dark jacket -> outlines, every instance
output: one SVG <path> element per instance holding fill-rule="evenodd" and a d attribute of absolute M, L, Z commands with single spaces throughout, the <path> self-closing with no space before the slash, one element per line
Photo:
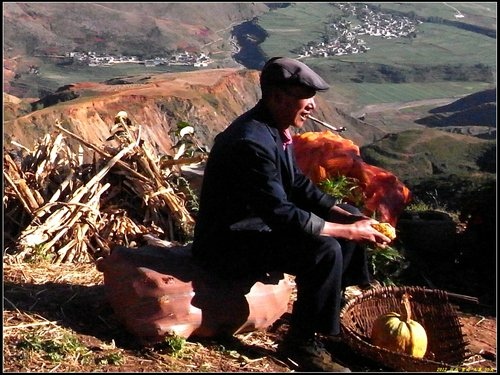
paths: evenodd
<path fill-rule="evenodd" d="M 224 246 L 224 240 L 231 231 L 241 230 L 270 231 L 293 233 L 299 231 L 311 234 L 319 234 L 325 223 L 323 219 L 335 203 L 335 199 L 319 190 L 295 165 L 290 147 L 285 153 L 279 132 L 262 102 L 238 118 L 226 129 L 216 136 L 204 172 L 204 178 L 200 198 L 200 205 L 194 233 L 193 252 L 195 256 L 203 252 L 203 256 Z"/>

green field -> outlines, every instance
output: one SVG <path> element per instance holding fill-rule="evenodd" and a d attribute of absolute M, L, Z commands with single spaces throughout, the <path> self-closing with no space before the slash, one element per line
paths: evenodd
<path fill-rule="evenodd" d="M 311 4 L 303 3 L 296 3 L 286 8 L 272 11 L 258 18 L 258 24 L 268 32 L 269 36 L 264 43 L 260 45 L 264 52 L 269 56 L 286 55 L 290 55 L 290 50 L 299 47 L 312 40 L 317 40 L 324 34 L 325 30 L 326 16 L 331 13 L 332 6 L 327 3 L 315 3 Z"/>
<path fill-rule="evenodd" d="M 348 93 L 346 96 L 359 107 L 376 103 L 385 103 L 414 101 L 431 99 L 450 98 L 458 98 L 465 95 L 492 88 L 491 84 L 479 82 L 436 82 L 434 83 L 412 83 L 390 84 L 376 84 L 366 83 L 362 84 L 348 83 L 335 83 L 332 89 L 340 93 Z"/>
<path fill-rule="evenodd" d="M 82 65 L 59 66 L 48 62 L 40 65 L 40 74 L 36 76 L 32 75 L 24 75 L 16 81 L 16 85 L 26 85 L 31 90 L 25 97 L 38 97 L 40 90 L 54 91 L 60 87 L 77 82 L 103 82 L 115 78 L 123 78 L 135 76 L 145 76 L 160 73 L 190 71 L 197 68 L 190 66 L 168 66 L 164 65 L 153 67 L 147 67 L 142 64 L 129 63 L 125 64 L 115 64 L 111 66 L 93 67 Z"/>
<path fill-rule="evenodd" d="M 441 23 L 425 22 L 417 26 L 417 38 L 408 38 L 386 39 L 366 35 L 360 36 L 371 49 L 366 53 L 353 55 L 332 56 L 325 58 L 307 58 L 303 60 L 321 73 L 327 81 L 359 105 L 397 101 L 407 101 L 455 97 L 494 87 L 496 82 L 496 39 L 477 33 Z M 281 55 L 295 57 L 293 50 L 311 41 L 318 41 L 323 34 L 330 15 L 340 14 L 340 10 L 327 3 L 296 3 L 291 6 L 273 11 L 260 17 L 257 23 L 268 32 L 269 36 L 261 46 L 262 50 L 268 57 Z M 355 64 L 380 64 L 402 69 L 418 66 L 433 67 L 446 65 L 472 67 L 480 64 L 491 68 L 495 75 L 494 79 L 487 82 L 438 80 L 430 82 L 400 83 L 351 83 L 355 77 L 352 71 L 345 68 Z M 461 22 L 474 22 L 476 26 L 496 28 L 496 3 L 452 3 L 448 6 L 442 3 L 371 3 L 381 5 L 383 13 L 388 13 L 390 9 L 401 12 L 412 12 L 423 17 L 439 17 L 451 21 L 457 21 L 455 8 L 465 15 Z M 348 17 L 353 26 L 359 22 L 353 17 Z"/>
<path fill-rule="evenodd" d="M 383 3 L 370 3 L 368 4 L 379 5 L 386 11 L 393 10 L 401 12 L 413 12 L 422 17 L 439 17 L 447 20 L 454 21 L 458 20 L 462 22 L 471 23 L 479 26 L 496 29 L 496 20 L 497 4 L 494 2 L 455 2 L 451 3 L 435 2 L 423 2 L 418 4 L 410 2 L 387 2 Z M 464 15 L 464 18 L 456 18 L 457 10 Z"/>

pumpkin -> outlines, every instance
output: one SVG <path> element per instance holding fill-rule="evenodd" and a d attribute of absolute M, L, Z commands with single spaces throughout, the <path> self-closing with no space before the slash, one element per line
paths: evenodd
<path fill-rule="evenodd" d="M 407 293 L 403 293 L 401 303 L 402 307 L 401 314 L 394 312 L 390 312 L 380 316 L 374 321 L 371 334 L 372 344 L 395 352 L 408 354 L 417 358 L 423 358 L 427 349 L 427 345 L 428 341 L 426 332 L 422 325 L 416 321 L 412 320 L 410 301 L 411 296 Z"/>

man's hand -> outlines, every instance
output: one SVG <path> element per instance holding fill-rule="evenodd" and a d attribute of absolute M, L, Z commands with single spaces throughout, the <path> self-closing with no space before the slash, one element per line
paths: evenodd
<path fill-rule="evenodd" d="M 356 218 L 354 222 L 348 223 L 336 223 L 328 221 L 326 222 L 321 235 L 344 238 L 350 240 L 358 242 L 367 242 L 375 244 L 380 247 L 384 248 L 391 242 L 391 238 L 378 231 L 373 225 L 378 224 L 377 220 L 369 218 L 361 218 L 355 215 L 350 215 Z"/>

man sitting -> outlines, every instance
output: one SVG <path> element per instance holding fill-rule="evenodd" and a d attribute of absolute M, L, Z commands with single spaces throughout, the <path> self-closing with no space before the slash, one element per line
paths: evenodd
<path fill-rule="evenodd" d="M 298 371 L 350 371 L 334 361 L 318 340 L 320 334 L 335 339 L 340 333 L 341 290 L 348 285 L 367 285 L 370 281 L 365 249 L 360 243 L 375 243 L 385 247 L 391 240 L 371 226 L 378 221 L 362 215 L 354 206 L 338 204 L 335 198 L 324 193 L 295 166 L 290 128 L 302 128 L 307 118 L 316 108 L 315 94 L 329 89 L 329 85 L 308 66 L 296 60 L 284 57 L 274 57 L 264 65 L 260 79 L 262 98 L 255 106 L 232 122 L 227 129 L 217 135 L 206 164 L 194 234 L 193 255 L 198 264 L 228 280 L 275 271 L 279 271 L 295 276 L 297 298 L 293 305 L 289 330 L 278 348 L 280 354 L 298 364 Z"/>

